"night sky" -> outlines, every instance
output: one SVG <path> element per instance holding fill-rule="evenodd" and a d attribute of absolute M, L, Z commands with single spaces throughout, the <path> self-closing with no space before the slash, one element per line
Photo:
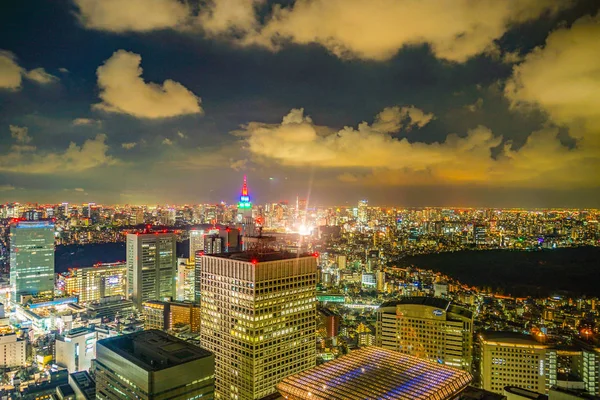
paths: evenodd
<path fill-rule="evenodd" d="M 245 0 L 4 0 L 0 2 L 0 202 L 189 203 L 235 201 L 245 174 L 256 203 L 310 197 L 310 204 L 345 205 L 366 197 L 372 205 L 528 207 L 600 207 L 600 2 L 556 0 L 303 0 L 289 1 Z"/>

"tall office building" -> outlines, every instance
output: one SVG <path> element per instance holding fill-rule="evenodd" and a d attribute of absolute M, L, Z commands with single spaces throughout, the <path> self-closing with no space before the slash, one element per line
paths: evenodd
<path fill-rule="evenodd" d="M 214 355 L 204 349 L 157 330 L 148 330 L 125 335 L 104 339 L 97 342 L 97 355 L 95 367 L 96 387 L 96 399 L 105 400 L 126 400 L 149 399 L 166 400 L 195 399 L 210 400 L 214 398 Z"/>
<path fill-rule="evenodd" d="M 194 301 L 195 275 L 195 263 L 192 259 L 178 258 L 177 263 L 176 295 L 176 300 L 181 301 Z"/>
<path fill-rule="evenodd" d="M 189 253 L 191 261 L 194 262 L 195 260 L 195 256 L 196 252 L 204 250 L 205 242 L 204 242 L 206 234 L 205 230 L 199 229 L 194 229 L 189 231 Z"/>
<path fill-rule="evenodd" d="M 547 346 L 534 340 L 531 336 L 512 332 L 486 332 L 479 336 L 480 346 L 480 382 L 483 389 L 502 394 L 505 386 L 514 386 L 540 393 L 546 393 L 546 378 L 548 366 L 546 360 Z"/>
<path fill-rule="evenodd" d="M 358 203 L 357 214 L 357 218 L 360 223 L 365 224 L 368 222 L 368 201 L 366 200 L 360 200 Z"/>
<path fill-rule="evenodd" d="M 54 223 L 50 221 L 16 221 L 11 224 L 10 229 L 10 283 L 14 302 L 20 302 L 23 295 L 29 295 L 53 297 L 54 287 Z"/>
<path fill-rule="evenodd" d="M 160 300 L 176 296 L 176 236 L 172 233 L 144 233 L 142 234 L 127 234 L 127 258 L 128 286 L 134 303 L 137 308 L 141 310 L 142 303 L 149 300 Z"/>
<path fill-rule="evenodd" d="M 116 296 L 127 296 L 127 265 L 123 262 L 115 263 L 101 263 L 97 264 L 92 267 L 71 269 L 68 273 L 59 275 L 57 285 L 67 296 L 78 296 L 78 302 L 83 304 L 99 300 L 105 297 Z"/>
<path fill-rule="evenodd" d="M 471 371 L 473 323 L 473 316 L 471 311 L 455 305 L 444 299 L 427 297 L 409 297 L 384 303 L 377 309 L 377 335 L 376 342 L 379 346 L 465 370 Z"/>
<path fill-rule="evenodd" d="M 314 255 L 300 256 L 296 254 L 263 250 L 263 252 L 246 252 L 201 256 L 201 344 L 216 355 L 216 398 L 246 400 L 260 399 L 276 392 L 275 385 L 287 376 L 315 366 L 316 362 L 316 279 L 317 263 Z"/>

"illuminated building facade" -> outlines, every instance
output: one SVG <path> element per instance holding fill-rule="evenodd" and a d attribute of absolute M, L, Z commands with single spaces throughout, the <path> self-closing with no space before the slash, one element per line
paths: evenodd
<path fill-rule="evenodd" d="M 26 341 L 19 339 L 13 330 L 7 327 L 2 327 L 0 330 L 0 367 L 4 368 L 15 367 L 22 367 L 26 362 Z"/>
<path fill-rule="evenodd" d="M 244 176 L 243 184 L 239 202 L 237 208 L 237 216 L 236 221 L 241 227 L 243 232 L 242 233 L 243 236 L 249 236 L 253 233 L 254 227 L 254 223 L 252 211 L 252 204 L 250 200 L 246 176 Z"/>
<path fill-rule="evenodd" d="M 195 269 L 195 262 L 191 259 L 179 258 L 177 264 L 176 296 L 176 300 L 181 301 L 194 301 Z"/>
<path fill-rule="evenodd" d="M 216 354 L 216 399 L 254 400 L 276 393 L 275 385 L 285 377 L 312 367 L 316 365 L 316 277 L 317 263 L 314 255 L 300 256 L 285 252 L 266 251 L 262 253 L 246 252 L 217 255 L 202 255 L 201 260 L 201 345 Z"/>
<path fill-rule="evenodd" d="M 503 393 L 504 387 L 509 386 L 514 386 L 540 393 L 546 393 L 546 378 L 548 366 L 546 360 L 547 346 L 538 342 L 528 335 L 510 332 L 484 332 L 480 337 L 480 380 L 482 388 L 497 393 Z"/>
<path fill-rule="evenodd" d="M 472 312 L 464 308 L 456 306 L 443 299 L 428 297 L 408 297 L 401 299 L 384 303 L 377 309 L 377 333 L 376 342 L 379 346 L 468 371 L 471 370 L 473 324 L 473 317 Z"/>
<path fill-rule="evenodd" d="M 189 252 L 191 261 L 194 262 L 195 260 L 195 256 L 196 252 L 204 250 L 204 239 L 206 235 L 205 231 L 203 230 L 194 229 L 189 231 L 189 245 L 190 249 Z"/>
<path fill-rule="evenodd" d="M 214 399 L 214 355 L 204 349 L 157 330 L 147 330 L 130 334 L 100 340 L 97 344 L 97 357 L 95 365 L 96 391 L 96 399 L 103 400 L 146 399 L 195 399 L 210 400 Z"/>
<path fill-rule="evenodd" d="M 68 369 L 69 373 L 87 370 L 91 367 L 91 361 L 96 358 L 96 333 L 93 329 L 83 328 L 77 328 L 69 331 L 62 335 L 57 336 L 55 343 L 55 360 L 57 364 Z"/>
<path fill-rule="evenodd" d="M 13 302 L 20 302 L 23 295 L 31 295 L 45 297 L 53 297 L 54 287 L 54 223 L 50 221 L 14 221 L 10 227 L 10 280 Z"/>
<path fill-rule="evenodd" d="M 465 390 L 473 378 L 468 372 L 428 362 L 418 358 L 378 347 L 366 347 L 314 368 L 284 378 L 276 387 L 286 400 L 351 400 L 374 399 L 407 399 L 418 400 L 435 399 L 444 400 L 455 399 L 459 393 Z"/>
<path fill-rule="evenodd" d="M 189 331 L 193 333 L 200 333 L 201 311 L 199 304 L 188 302 L 177 302 L 149 301 L 143 303 L 143 313 L 145 322 L 144 329 L 175 330 L 183 328 L 181 327 L 189 326 Z"/>
<path fill-rule="evenodd" d="M 132 292 L 132 300 L 137 308 L 141 309 L 142 303 L 149 300 L 161 300 L 165 298 L 173 298 L 176 294 L 176 236 L 172 233 L 146 233 L 142 234 L 127 234 L 127 262 L 128 284 L 129 291 Z"/>
<path fill-rule="evenodd" d="M 105 297 L 116 296 L 127 296 L 127 265 L 123 262 L 118 263 L 103 263 L 97 264 L 92 267 L 72 269 L 67 274 L 59 276 L 57 285 L 63 290 L 67 296 L 77 296 L 80 303 L 85 304 L 89 302 L 100 300 Z"/>

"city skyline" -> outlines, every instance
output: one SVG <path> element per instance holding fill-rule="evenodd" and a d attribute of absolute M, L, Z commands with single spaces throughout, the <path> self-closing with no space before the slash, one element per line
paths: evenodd
<path fill-rule="evenodd" d="M 241 177 L 246 174 L 256 204 L 300 197 L 321 205 L 352 203 L 366 197 L 371 204 L 413 206 L 598 208 L 600 154 L 596 92 L 600 87 L 594 55 L 599 49 L 594 37 L 600 30 L 597 1 L 479 2 L 475 8 L 460 0 L 447 9 L 430 0 L 418 8 L 390 0 L 344 4 L 317 0 L 240 2 L 235 8 L 220 0 L 200 6 L 194 1 L 156 0 L 153 8 L 132 0 L 124 10 L 116 0 L 75 0 L 60 2 L 36 0 L 26 7 L 5 1 L 0 8 L 0 201 L 125 204 L 234 202 Z"/>

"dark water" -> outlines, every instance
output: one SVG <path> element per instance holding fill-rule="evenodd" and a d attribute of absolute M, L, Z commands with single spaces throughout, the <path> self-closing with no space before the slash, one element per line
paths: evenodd
<path fill-rule="evenodd" d="M 600 296 L 600 247 L 580 247 L 578 248 L 565 248 L 532 252 L 496 250 L 484 251 L 465 251 L 450 253 L 431 254 L 408 257 L 398 262 L 398 266 L 413 265 L 417 267 L 439 271 L 470 285 L 481 287 L 488 287 L 515 296 L 548 296 L 560 291 L 583 295 Z"/>
<path fill-rule="evenodd" d="M 64 272 L 71 268 L 89 267 L 99 262 L 111 262 L 124 261 L 126 258 L 126 244 L 123 242 L 119 243 L 105 243 L 97 244 L 75 245 L 57 246 L 55 253 L 55 272 L 60 273 Z M 177 253 L 178 257 L 189 257 L 189 241 L 177 242 Z"/>

